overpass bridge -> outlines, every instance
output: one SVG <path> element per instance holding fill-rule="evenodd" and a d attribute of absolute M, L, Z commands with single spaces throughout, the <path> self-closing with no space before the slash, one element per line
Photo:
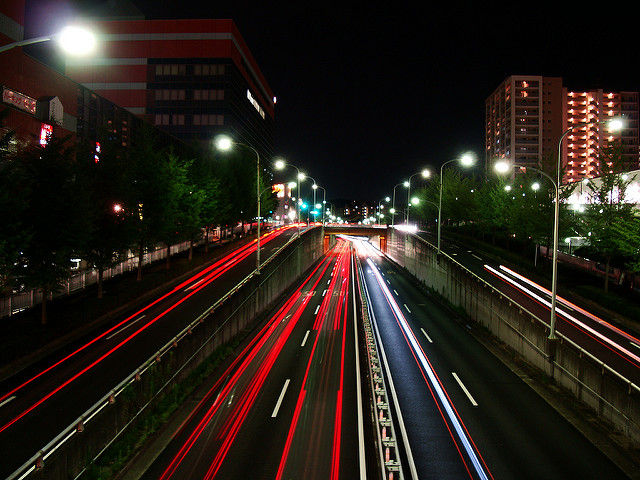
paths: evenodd
<path fill-rule="evenodd" d="M 332 236 L 341 235 L 346 235 L 368 237 L 371 242 L 378 247 L 381 251 L 386 252 L 387 250 L 387 239 L 388 229 L 386 225 L 360 225 L 338 224 L 329 224 L 324 226 L 325 243 L 325 247 L 332 244 Z"/>

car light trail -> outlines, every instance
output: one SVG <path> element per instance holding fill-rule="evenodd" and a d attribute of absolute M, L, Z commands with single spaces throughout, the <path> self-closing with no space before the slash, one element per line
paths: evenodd
<path fill-rule="evenodd" d="M 559 296 L 556 296 L 557 301 L 589 318 L 594 321 L 611 330 L 616 332 L 630 341 L 638 343 L 640 340 L 626 332 L 591 313 L 563 298 Z M 545 288 L 529 279 L 503 265 L 500 265 L 500 269 L 504 271 L 532 287 L 551 296 L 551 292 Z"/>
<path fill-rule="evenodd" d="M 320 337 L 316 334 L 304 375 L 288 433 L 276 476 L 276 480 L 282 479 L 292 445 L 293 439 L 304 404 L 307 392 L 307 383 Z M 349 311 L 345 308 L 339 311 L 343 315 L 342 330 L 342 348 L 340 381 L 336 399 L 336 417 L 334 421 L 334 428 L 331 459 L 331 480 L 337 480 L 339 475 L 339 460 L 342 416 L 342 394 L 344 375 L 344 356 L 347 312 Z M 350 275 L 350 250 L 348 246 L 348 242 L 344 242 L 339 249 L 339 255 L 336 265 L 342 265 L 337 271 L 341 274 L 333 276 L 342 278 L 345 274 L 348 288 Z M 314 328 L 320 330 L 327 316 L 323 314 L 317 316 Z M 339 312 L 337 311 L 334 318 L 334 325 Z M 341 291 L 345 282 L 341 282 Z M 324 298 L 332 298 L 332 294 Z M 331 285 L 336 286 L 333 280 Z M 343 267 L 346 260 L 346 268 Z M 343 302 L 341 298 L 339 304 Z"/>
<path fill-rule="evenodd" d="M 479 454 L 453 406 L 445 390 L 405 318 L 402 312 L 385 283 L 378 269 L 371 259 L 366 259 L 376 279 L 404 334 L 405 338 L 412 349 L 412 353 L 428 377 L 428 384 L 433 396 L 434 391 L 445 410 L 448 418 L 462 444 L 465 451 L 473 466 L 474 470 L 479 478 L 486 480 L 493 478 L 482 458 Z M 461 456 L 463 462 L 466 466 L 465 459 Z"/>
<path fill-rule="evenodd" d="M 640 357 L 634 354 L 611 339 L 582 322 L 560 308 L 556 308 L 556 311 L 563 316 L 565 320 L 570 320 L 576 328 L 578 328 L 612 351 L 628 362 L 636 366 L 640 365 Z M 488 265 L 484 265 L 484 268 L 526 294 L 539 303 L 547 307 L 551 308 L 551 303 L 546 300 L 529 289 L 519 284 L 509 277 Z M 626 354 L 629 358 L 624 357 Z"/>
<path fill-rule="evenodd" d="M 93 368 L 138 335 L 185 301 L 207 286 L 257 249 L 257 244 L 253 242 L 240 248 L 221 259 L 189 279 L 183 282 L 169 292 L 106 331 L 100 335 L 31 378 L 0 397 L 0 402 L 17 392 L 35 380 L 114 331 L 172 294 L 180 290 L 186 285 L 202 276 L 206 275 L 204 282 L 200 281 L 198 286 L 163 311 L 115 346 L 110 349 L 96 360 L 88 364 L 19 414 L 0 428 L 0 433 L 6 430 L 64 388 Z M 265 243 L 275 238 L 273 231 L 266 235 Z"/>
<path fill-rule="evenodd" d="M 176 471 L 223 403 L 222 401 L 237 385 L 242 376 L 247 370 L 273 333 L 283 320 L 291 316 L 283 332 L 279 335 L 275 344 L 268 352 L 266 358 L 261 362 L 258 370 L 251 379 L 249 387 L 243 392 L 233 413 L 221 431 L 223 442 L 208 470 L 205 478 L 212 478 L 216 475 L 244 420 L 255 400 L 268 374 L 310 300 L 311 296 L 305 295 L 301 304 L 292 316 L 289 312 L 294 305 L 302 296 L 302 290 L 318 271 L 323 267 L 311 290 L 315 289 L 331 263 L 332 255 L 327 255 L 325 261 L 319 263 L 287 301 L 271 319 L 268 325 L 262 330 L 260 340 L 253 343 L 245 358 L 240 364 L 208 410 L 162 474 L 159 480 L 168 480 Z M 191 418 L 204 402 L 201 402 L 189 416 Z M 210 397 L 212 389 L 205 397 Z M 214 388 L 220 385 L 217 383 Z"/>

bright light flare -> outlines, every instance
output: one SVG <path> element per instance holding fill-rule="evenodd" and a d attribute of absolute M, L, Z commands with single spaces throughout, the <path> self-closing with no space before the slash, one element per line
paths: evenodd
<path fill-rule="evenodd" d="M 95 51 L 96 45 L 96 39 L 94 34 L 88 29 L 78 26 L 67 26 L 58 34 L 55 37 L 60 47 L 68 54 L 76 56 L 83 56 L 88 55 Z"/>
<path fill-rule="evenodd" d="M 274 162 L 274 168 L 277 170 L 281 170 L 285 168 L 286 164 L 285 160 L 279 159 Z"/>
<path fill-rule="evenodd" d="M 231 138 L 227 136 L 223 135 L 221 135 L 215 138 L 215 145 L 218 150 L 223 151 L 228 151 L 232 148 L 233 144 L 233 142 Z"/>
<path fill-rule="evenodd" d="M 393 226 L 397 229 L 404 232 L 413 233 L 417 232 L 417 226 L 413 224 L 400 224 Z"/>
<path fill-rule="evenodd" d="M 503 161 L 499 161 L 494 164 L 494 169 L 497 173 L 501 174 L 505 174 L 510 171 L 512 166 L 509 162 Z"/>
<path fill-rule="evenodd" d="M 469 152 L 464 154 L 463 155 L 460 159 L 460 164 L 465 167 L 469 167 L 473 166 L 476 162 L 475 155 Z"/>

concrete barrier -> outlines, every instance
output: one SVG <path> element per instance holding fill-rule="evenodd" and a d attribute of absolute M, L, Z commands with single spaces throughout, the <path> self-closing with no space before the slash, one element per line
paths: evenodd
<path fill-rule="evenodd" d="M 640 448 L 640 388 L 567 338 L 559 334 L 559 340 L 552 344 L 548 341 L 549 327 L 547 323 L 503 294 L 459 263 L 453 258 L 443 253 L 437 259 L 435 246 L 420 237 L 392 229 L 388 235 L 387 254 L 394 262 L 403 267 L 427 287 L 441 296 L 454 307 L 460 309 L 469 318 L 487 329 L 529 364 L 542 371 L 616 429 L 626 439 L 632 448 Z"/>
<path fill-rule="evenodd" d="M 146 410 L 160 402 L 172 386 L 184 379 L 208 358 L 218 347 L 227 343 L 240 332 L 251 327 L 262 312 L 266 311 L 295 283 L 298 278 L 322 256 L 326 247 L 322 228 L 314 228 L 282 248 L 280 252 L 263 264 L 260 275 L 250 275 L 234 290 L 185 327 L 184 331 L 141 366 L 132 365 L 132 373 L 117 386 L 111 393 L 96 404 L 54 439 L 9 478 L 47 479 L 52 480 L 73 479 L 84 472 L 98 456 L 116 440 L 127 433 Z"/>

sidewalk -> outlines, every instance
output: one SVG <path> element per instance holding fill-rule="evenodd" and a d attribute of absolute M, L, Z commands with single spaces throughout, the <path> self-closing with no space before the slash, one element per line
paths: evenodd
<path fill-rule="evenodd" d="M 170 269 L 166 270 L 166 259 L 144 266 L 142 280 L 137 282 L 135 271 L 126 273 L 104 282 L 103 299 L 97 299 L 97 285 L 92 286 L 68 296 L 59 297 L 47 303 L 48 321 L 47 325 L 41 325 L 40 320 L 41 311 L 40 305 L 16 315 L 0 320 L 0 382 L 5 380 L 51 355 L 64 350 L 100 329 L 116 318 L 141 307 L 152 299 L 164 293 L 182 280 L 211 264 L 226 253 L 250 241 L 254 237 L 250 235 L 238 240 L 224 241 L 209 245 L 209 250 L 206 254 L 204 246 L 194 247 L 192 260 L 188 261 L 188 250 L 172 256 Z"/>

